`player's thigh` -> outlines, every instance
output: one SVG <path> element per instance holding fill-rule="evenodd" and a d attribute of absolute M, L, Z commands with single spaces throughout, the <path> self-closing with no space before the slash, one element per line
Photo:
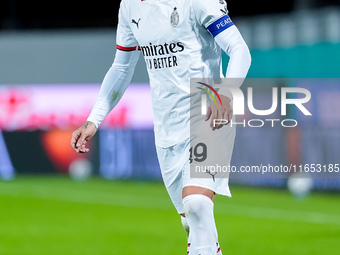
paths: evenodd
<path fill-rule="evenodd" d="M 185 169 L 183 181 L 183 195 L 187 195 L 189 193 L 195 192 L 195 189 L 190 187 L 199 187 L 204 189 L 197 189 L 196 192 L 205 192 L 205 188 L 215 193 L 230 196 L 230 193 L 228 183 L 230 163 L 233 150 L 236 131 L 235 128 L 224 127 L 221 129 L 213 131 L 208 130 L 197 135 L 193 135 L 191 138 L 189 150 L 190 154 L 190 159 Z"/>
<path fill-rule="evenodd" d="M 189 149 L 188 151 L 189 143 L 189 139 L 176 145 L 166 148 L 156 147 L 157 154 L 161 170 L 163 181 L 169 195 L 175 207 L 179 214 L 184 213 L 182 206 L 183 172 L 184 168 L 188 161 L 189 155 Z"/>

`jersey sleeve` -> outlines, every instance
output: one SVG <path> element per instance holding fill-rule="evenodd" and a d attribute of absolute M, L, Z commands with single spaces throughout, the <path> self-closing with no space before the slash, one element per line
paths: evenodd
<path fill-rule="evenodd" d="M 137 49 L 138 49 L 138 43 L 133 34 L 131 30 L 129 19 L 129 7 L 127 1 L 122 0 L 121 3 L 119 11 L 118 20 L 117 34 L 116 37 L 117 49 L 124 51 L 133 51 Z"/>
<path fill-rule="evenodd" d="M 225 0 L 193 0 L 193 6 L 194 14 L 198 23 L 203 26 L 207 28 L 207 30 L 211 33 L 213 37 L 215 37 L 222 32 L 234 25 L 232 21 L 228 15 L 227 4 Z"/>

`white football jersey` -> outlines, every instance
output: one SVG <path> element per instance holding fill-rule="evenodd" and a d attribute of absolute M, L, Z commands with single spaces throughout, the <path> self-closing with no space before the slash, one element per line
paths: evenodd
<path fill-rule="evenodd" d="M 225 0 L 122 0 L 119 15 L 119 22 L 117 32 L 117 49 L 125 51 L 140 50 L 144 57 L 149 75 L 152 97 L 156 145 L 165 148 L 179 143 L 190 137 L 190 78 L 220 78 L 221 56 L 221 50 L 214 40 L 214 36 L 234 25 L 227 14 L 227 6 Z"/>

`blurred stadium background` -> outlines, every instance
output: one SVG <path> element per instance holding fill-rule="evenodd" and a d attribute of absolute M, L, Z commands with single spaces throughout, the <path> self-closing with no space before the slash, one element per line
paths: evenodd
<path fill-rule="evenodd" d="M 120 1 L 85 3 L 65 1 L 50 2 L 9 0 L 0 2 L 0 254 L 184 254 L 186 241 L 184 232 L 163 186 L 154 145 L 151 102 L 145 65 L 141 57 L 136 69 L 132 82 L 120 103 L 108 117 L 90 144 L 91 152 L 87 155 L 76 155 L 69 145 L 71 132 L 85 121 L 96 98 L 102 78 L 112 63 L 115 52 L 115 32 Z M 313 94 L 308 107 L 314 115 L 307 120 L 293 111 L 288 113 L 299 121 L 299 126 L 293 129 L 275 128 L 239 128 L 232 163 L 237 166 L 267 164 L 339 164 L 340 146 L 340 68 L 340 0 L 294 0 L 281 2 L 229 0 L 228 5 L 230 16 L 238 27 L 250 48 L 253 60 L 249 74 L 251 78 L 280 78 L 281 86 L 307 87 Z M 222 248 L 225 254 L 339 254 L 340 224 L 340 173 L 333 173 L 332 178 L 313 178 L 313 192 L 303 200 L 296 199 L 286 190 L 287 176 L 279 178 L 231 178 L 233 199 L 217 198 L 216 215 Z M 267 107 L 271 104 L 271 87 L 258 85 L 254 90 L 258 99 L 257 105 Z M 92 173 L 90 180 L 81 180 L 88 173 Z M 229 57 L 223 55 L 225 69 Z M 306 85 L 305 78 L 313 80 Z"/>

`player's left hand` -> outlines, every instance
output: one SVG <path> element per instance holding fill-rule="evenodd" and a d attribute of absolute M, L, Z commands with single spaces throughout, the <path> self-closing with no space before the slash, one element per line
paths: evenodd
<path fill-rule="evenodd" d="M 220 96 L 222 102 L 222 106 L 220 103 L 218 99 L 216 98 L 217 105 L 216 106 L 214 102 L 211 102 L 210 106 L 208 108 L 205 121 L 206 120 L 207 122 L 211 117 L 210 126 L 214 132 L 215 129 L 219 129 L 225 125 L 223 124 L 218 124 L 214 125 L 214 121 L 215 119 L 226 120 L 228 125 L 232 119 L 232 115 L 233 113 L 232 109 L 230 105 L 231 100 L 228 97 L 221 95 Z"/>
<path fill-rule="evenodd" d="M 97 131 L 97 128 L 93 122 L 87 121 L 83 124 L 83 125 L 73 132 L 71 140 L 71 147 L 78 153 L 88 153 L 90 148 L 86 148 L 86 143 L 94 136 Z"/>

